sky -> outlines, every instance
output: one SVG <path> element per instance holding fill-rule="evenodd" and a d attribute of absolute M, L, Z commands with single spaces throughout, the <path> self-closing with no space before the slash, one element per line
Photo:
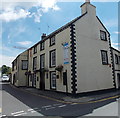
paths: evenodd
<path fill-rule="evenodd" d="M 0 63 L 0 67 L 4 64 L 11 67 L 11 63 L 16 57 L 18 55 L 22 52 L 36 43 L 41 40 L 41 37 L 42 33 L 46 33 L 47 35 L 56 30 L 60 27 L 64 25 L 75 18 L 81 15 L 81 11 L 80 7 L 84 2 L 84 0 L 74 0 L 74 2 L 69 0 L 58 0 L 60 1 L 54 0 L 8 0 L 4 0 L 4 3 L 2 0 L 2 6 L 0 6 L 0 58 L 1 62 Z M 113 2 L 112 0 L 97 0 L 94 2 L 95 0 L 91 0 L 91 4 L 95 5 L 96 7 L 97 15 L 101 20 L 111 34 L 111 38 L 112 46 L 117 49 L 120 47 L 120 43 L 118 43 L 118 34 L 120 34 L 118 30 L 118 4 L 117 0 Z"/>

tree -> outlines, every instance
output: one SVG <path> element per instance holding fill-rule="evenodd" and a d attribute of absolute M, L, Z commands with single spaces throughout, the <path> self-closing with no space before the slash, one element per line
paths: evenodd
<path fill-rule="evenodd" d="M 5 65 L 3 65 L 0 69 L 3 76 L 3 74 L 7 74 L 7 75 L 11 73 L 11 67 L 9 67 Z"/>

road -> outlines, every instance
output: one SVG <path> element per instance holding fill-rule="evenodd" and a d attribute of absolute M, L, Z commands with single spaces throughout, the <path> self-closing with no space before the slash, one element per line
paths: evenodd
<path fill-rule="evenodd" d="M 2 93 L 2 116 L 62 116 L 60 117 L 69 116 L 74 116 L 79 117 L 77 116 L 82 116 L 93 113 L 94 110 L 98 108 L 102 107 L 110 103 L 111 103 L 115 102 L 115 98 L 106 100 L 104 101 L 92 103 L 81 104 L 71 103 L 65 103 L 58 101 L 52 100 L 48 98 L 46 98 L 31 94 L 31 93 L 23 91 L 20 89 L 12 86 L 8 83 L 0 83 L 1 86 L 2 84 L 2 89 L 0 86 L 0 93 Z"/>

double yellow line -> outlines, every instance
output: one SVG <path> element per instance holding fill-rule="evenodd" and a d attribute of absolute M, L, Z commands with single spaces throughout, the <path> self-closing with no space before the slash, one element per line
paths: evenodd
<path fill-rule="evenodd" d="M 60 99 L 52 98 L 52 97 L 44 96 L 44 95 L 39 95 L 39 94 L 31 93 L 31 92 L 22 89 L 18 89 L 18 88 L 14 87 L 16 89 L 21 91 L 23 91 L 27 93 L 32 94 L 32 95 L 38 96 L 43 98 L 49 99 L 49 100 L 56 101 L 56 102 L 65 103 L 65 104 L 89 104 L 89 103 L 98 103 L 98 102 L 103 102 L 103 101 L 111 100 L 112 99 L 120 98 L 120 95 L 112 96 L 111 97 L 103 98 L 98 100 L 94 100 L 94 101 L 88 101 L 88 102 L 69 102 L 69 101 L 68 102 L 67 101 L 63 101 L 58 99 Z M 13 87 L 13 86 L 12 86 Z"/>

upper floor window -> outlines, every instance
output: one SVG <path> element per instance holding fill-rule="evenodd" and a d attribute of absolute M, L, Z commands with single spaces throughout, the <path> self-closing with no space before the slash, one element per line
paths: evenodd
<path fill-rule="evenodd" d="M 45 46 L 45 42 L 41 42 L 43 43 L 40 43 L 40 50 L 44 50 Z"/>
<path fill-rule="evenodd" d="M 101 54 L 102 62 L 103 65 L 107 65 L 108 63 L 108 58 L 107 51 L 103 50 L 101 50 Z"/>
<path fill-rule="evenodd" d="M 56 66 L 56 50 L 52 50 L 51 52 L 50 50 L 50 67 L 52 67 Z"/>
<path fill-rule="evenodd" d="M 37 46 L 35 46 L 34 49 L 34 54 L 37 53 Z"/>
<path fill-rule="evenodd" d="M 34 57 L 33 60 L 33 70 L 36 70 L 37 68 L 37 57 Z"/>
<path fill-rule="evenodd" d="M 22 60 L 22 70 L 27 70 L 28 68 L 28 60 Z"/>
<path fill-rule="evenodd" d="M 43 55 L 40 55 L 40 69 L 43 69 L 45 66 L 45 54 L 41 54 Z"/>
<path fill-rule="evenodd" d="M 115 54 L 115 64 L 118 64 L 119 62 L 119 58 L 117 54 Z"/>
<path fill-rule="evenodd" d="M 104 31 L 100 31 L 100 39 L 106 41 L 107 41 L 107 39 L 106 32 Z"/>
<path fill-rule="evenodd" d="M 50 38 L 50 46 L 55 45 L 55 36 L 54 36 Z"/>

